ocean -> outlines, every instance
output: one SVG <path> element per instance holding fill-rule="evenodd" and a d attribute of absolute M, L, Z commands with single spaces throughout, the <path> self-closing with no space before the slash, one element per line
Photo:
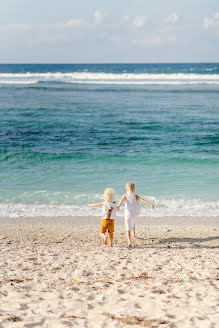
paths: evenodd
<path fill-rule="evenodd" d="M 155 204 L 155 212 L 145 205 L 141 206 L 141 215 L 154 216 L 219 216 L 219 63 L 195 64 L 20 64 L 0 65 L 0 217 L 35 216 L 67 216 L 100 215 L 100 209 L 87 207 L 87 203 L 101 201 L 104 188 L 111 187 L 116 190 L 116 202 L 125 192 L 125 182 L 130 181 L 136 183 L 136 193 Z"/>

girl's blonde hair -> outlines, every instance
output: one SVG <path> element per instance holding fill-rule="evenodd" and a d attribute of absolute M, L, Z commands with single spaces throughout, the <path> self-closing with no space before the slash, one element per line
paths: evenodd
<path fill-rule="evenodd" d="M 106 190 L 105 188 L 104 195 L 104 199 L 105 201 L 109 201 L 109 202 L 113 201 L 115 195 L 115 191 L 111 188 L 107 188 Z"/>
<path fill-rule="evenodd" d="M 126 190 L 127 188 L 130 192 L 131 191 L 132 194 L 135 190 L 135 184 L 131 182 L 127 182 L 126 185 Z"/>

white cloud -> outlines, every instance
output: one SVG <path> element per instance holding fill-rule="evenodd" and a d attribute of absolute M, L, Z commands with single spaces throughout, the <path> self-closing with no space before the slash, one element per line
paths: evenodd
<path fill-rule="evenodd" d="M 165 23 L 169 24 L 173 24 L 173 25 L 177 23 L 179 20 L 179 16 L 175 13 L 170 14 L 165 20 L 164 19 Z"/>
<path fill-rule="evenodd" d="M 219 12 L 218 12 L 212 17 L 205 17 L 203 21 L 203 24 L 206 29 L 213 27 L 213 28 L 215 27 L 219 27 Z"/>
<path fill-rule="evenodd" d="M 176 37 L 173 35 L 167 34 L 163 34 L 155 33 L 157 34 L 145 35 L 144 38 L 138 39 L 134 39 L 132 42 L 133 45 L 142 47 L 149 46 L 153 47 L 154 46 L 159 46 L 165 44 L 167 44 L 172 45 L 176 43 Z"/>
<path fill-rule="evenodd" d="M 78 18 L 74 18 L 72 19 L 71 19 L 68 21 L 67 22 L 65 25 L 67 26 L 78 27 L 86 25 L 86 21 L 84 19 L 80 18 L 76 19 Z"/>
<path fill-rule="evenodd" d="M 147 36 L 142 39 L 138 40 L 133 40 L 132 44 L 133 43 L 135 45 L 145 46 L 150 45 L 150 46 L 155 45 L 157 45 L 161 43 L 161 37 L 159 35 L 156 35 L 152 36 Z"/>
<path fill-rule="evenodd" d="M 144 27 L 146 23 L 147 19 L 145 16 L 136 16 L 134 19 L 133 24 L 138 28 Z"/>
<path fill-rule="evenodd" d="M 94 13 L 94 17 L 95 21 L 97 24 L 101 24 L 106 16 L 107 16 L 106 14 L 101 12 L 100 10 L 96 10 Z"/>
<path fill-rule="evenodd" d="M 122 21 L 127 22 L 129 21 L 129 16 L 125 15 L 127 16 L 123 16 L 122 18 Z"/>
<path fill-rule="evenodd" d="M 120 47 L 123 44 L 133 45 L 142 47 L 153 46 L 166 43 L 166 44 L 175 43 L 175 32 L 176 26 L 174 25 L 168 24 L 163 27 L 167 30 L 159 30 L 159 25 L 155 25 L 148 23 L 146 16 L 138 16 L 132 17 L 128 16 L 124 16 L 116 20 L 115 19 L 97 9 L 94 13 L 94 16 L 89 19 L 86 19 L 82 17 L 73 17 L 66 21 L 54 23 L 55 24 L 35 24 L 31 25 L 23 24 L 0 25 L 0 37 L 5 40 L 6 44 L 13 44 L 13 40 L 17 39 L 27 43 L 28 42 L 35 45 L 43 43 L 44 44 L 72 44 L 75 42 L 83 42 L 93 40 L 97 41 L 104 40 L 105 43 L 111 43 Z M 176 22 L 179 16 L 172 14 L 168 18 L 168 22 Z M 147 25 L 147 29 L 143 28 Z"/>
<path fill-rule="evenodd" d="M 126 15 L 127 16 L 123 16 L 120 20 L 120 24 L 124 24 L 122 25 L 129 23 L 130 21 L 130 17 Z"/>
<path fill-rule="evenodd" d="M 9 25 L 4 25 L 0 26 L 0 30 L 3 31 L 16 31 L 23 32 L 31 30 L 31 25 L 25 24 L 7 24 Z"/>

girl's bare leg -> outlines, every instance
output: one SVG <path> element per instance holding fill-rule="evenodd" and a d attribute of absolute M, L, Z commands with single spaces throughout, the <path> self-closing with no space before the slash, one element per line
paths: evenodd
<path fill-rule="evenodd" d="M 127 230 L 126 233 L 128 242 L 127 246 L 130 247 L 131 245 L 131 235 L 130 231 Z"/>
<path fill-rule="evenodd" d="M 135 241 L 135 226 L 132 231 L 132 235 Z"/>
<path fill-rule="evenodd" d="M 113 245 L 113 233 L 109 233 L 109 240 L 110 238 L 109 242 L 109 246 L 112 247 Z"/>
<path fill-rule="evenodd" d="M 106 237 L 105 233 L 100 233 L 100 234 L 104 241 L 104 245 L 107 245 L 107 235 Z"/>

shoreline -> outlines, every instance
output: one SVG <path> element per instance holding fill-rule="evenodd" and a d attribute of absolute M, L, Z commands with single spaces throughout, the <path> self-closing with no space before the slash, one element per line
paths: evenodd
<path fill-rule="evenodd" d="M 103 247 L 102 239 L 99 234 L 100 225 L 77 225 L 34 223 L 10 224 L 0 224 L 0 245 L 4 246 L 8 246 L 18 245 L 40 247 L 43 246 L 53 246 L 59 244 L 64 247 L 69 246 L 74 247 L 91 249 L 95 247 Z M 162 249 L 163 248 L 197 248 L 210 249 L 219 248 L 219 227 L 209 226 L 192 226 L 154 225 L 147 226 L 143 225 L 138 225 L 136 228 L 136 239 L 133 243 L 133 249 L 152 248 Z M 114 239 L 114 248 L 124 248 L 126 244 L 126 235 L 124 226 L 115 226 Z"/>
<path fill-rule="evenodd" d="M 42 216 L 40 217 L 0 217 L 0 225 L 3 224 L 56 224 L 73 225 L 77 226 L 92 225 L 101 225 L 101 216 L 73 216 L 75 217 L 68 216 L 52 217 Z M 146 217 L 140 216 L 137 218 L 137 222 L 136 226 L 140 225 L 149 226 L 203 226 L 212 226 L 219 227 L 219 216 L 201 217 L 190 216 L 152 217 L 148 216 Z M 115 219 L 115 225 L 124 226 L 124 218 L 120 216 Z"/>

